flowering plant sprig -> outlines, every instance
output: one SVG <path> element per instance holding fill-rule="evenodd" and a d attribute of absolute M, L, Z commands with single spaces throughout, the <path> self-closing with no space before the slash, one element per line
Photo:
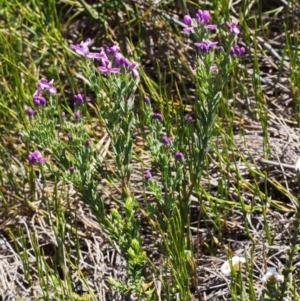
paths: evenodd
<path fill-rule="evenodd" d="M 28 155 L 28 161 L 31 163 L 44 163 L 48 160 L 46 158 L 42 157 L 39 151 L 37 150 L 36 150 L 32 152 Z"/>
<path fill-rule="evenodd" d="M 212 66 L 215 66 L 214 71 L 218 71 L 218 67 L 222 62 L 227 66 L 232 63 L 231 60 L 233 55 L 241 56 L 241 55 L 245 54 L 245 48 L 237 44 L 238 35 L 241 33 L 237 21 L 227 22 L 221 27 L 217 28 L 217 25 L 213 24 L 208 24 L 211 18 L 210 13 L 207 11 L 198 10 L 194 18 L 188 15 L 184 15 L 183 21 L 188 26 L 183 29 L 184 33 L 189 33 L 195 41 L 194 44 L 201 52 L 198 56 L 198 61 L 208 70 L 210 70 Z M 214 57 L 206 55 L 204 54 L 212 53 L 214 49 L 218 56 Z M 216 40 L 220 36 L 222 40 Z M 211 59 L 207 59 L 208 56 Z"/>
<path fill-rule="evenodd" d="M 181 205 L 179 200 L 181 187 L 184 178 L 185 158 L 184 150 L 180 148 L 178 136 L 174 136 L 166 133 L 171 133 L 170 126 L 168 122 L 168 117 L 161 113 L 159 109 L 153 109 L 150 98 L 148 96 L 145 100 L 145 104 L 143 113 L 145 114 L 144 123 L 136 123 L 143 134 L 151 159 L 151 166 L 147 166 L 144 175 L 146 189 L 150 191 L 155 198 L 155 202 L 148 203 L 146 200 L 148 210 L 151 214 L 151 218 L 158 221 L 162 231 L 166 231 L 168 227 L 168 219 L 174 216 L 174 213 Z M 158 174 L 158 179 L 152 177 L 152 172 Z M 164 215 L 160 214 L 164 211 Z M 181 204 L 185 207 L 184 203 Z"/>
<path fill-rule="evenodd" d="M 151 166 L 147 166 L 144 183 L 145 187 L 155 197 L 155 201 L 147 202 L 147 215 L 159 230 L 161 235 L 164 239 L 164 245 L 174 260 L 181 259 L 177 266 L 182 267 L 182 274 L 191 272 L 191 266 L 183 264 L 187 254 L 192 254 L 190 226 L 190 206 L 193 194 L 201 203 L 201 178 L 206 162 L 206 157 L 210 149 L 212 139 L 216 133 L 215 123 L 217 118 L 220 104 L 224 100 L 222 93 L 230 75 L 237 64 L 239 56 L 231 52 L 231 47 L 236 46 L 236 28 L 231 31 L 226 27 L 218 28 L 209 22 L 211 18 L 209 12 L 198 11 L 195 19 L 185 17 L 185 21 L 189 29 L 184 32 L 189 33 L 193 39 L 192 47 L 194 47 L 196 55 L 192 71 L 196 87 L 196 98 L 192 103 L 191 113 L 186 117 L 184 113 L 184 104 L 180 102 L 176 126 L 169 127 L 167 122 L 169 117 L 165 112 L 171 112 L 170 107 L 154 109 L 148 99 L 144 107 L 146 126 L 141 128 L 151 155 Z M 176 287 L 176 281 L 179 287 L 189 287 L 188 281 L 184 277 L 174 280 Z M 182 243 L 173 248 L 169 247 L 173 243 L 171 239 L 179 239 Z M 180 293 L 180 299 L 185 299 L 189 292 L 183 289 Z M 217 38 L 228 36 L 227 40 Z"/>
<path fill-rule="evenodd" d="M 59 106 L 57 96 L 56 98 L 57 91 L 52 80 L 50 83 L 47 79 L 42 79 L 38 81 L 36 92 L 33 93 L 34 111 L 31 107 L 27 109 L 28 120 L 25 124 L 25 128 L 20 131 L 22 139 L 27 145 L 29 149 L 41 148 L 48 156 L 47 167 L 51 173 L 60 176 L 66 174 L 68 178 L 76 170 L 76 175 L 79 177 L 77 182 L 86 183 L 91 169 L 90 167 L 93 160 L 89 137 L 86 131 L 85 119 L 81 115 L 81 110 L 85 100 L 85 96 L 81 94 L 74 95 L 74 99 L 77 107 L 71 118 L 72 122 L 68 121 L 69 116 L 64 112 L 61 113 L 61 118 L 59 118 L 58 110 Z M 38 151 L 34 151 L 27 156 L 30 163 L 46 163 L 46 158 L 42 157 Z M 68 140 L 63 138 L 68 136 Z M 43 103 L 40 102 L 43 98 Z M 76 124 L 74 127 L 74 120 Z"/>
<path fill-rule="evenodd" d="M 219 104 L 223 99 L 222 92 L 228 81 L 230 75 L 236 67 L 238 62 L 239 57 L 245 53 L 245 48 L 237 44 L 238 36 L 240 32 L 237 21 L 227 22 L 221 26 L 208 26 L 211 19 L 210 12 L 199 10 L 194 18 L 187 15 L 184 18 L 184 22 L 188 27 L 183 29 L 185 33 L 190 33 L 194 41 L 193 44 L 196 54 L 195 62 L 193 63 L 195 68 L 192 68 L 196 85 L 196 100 L 193 105 L 193 114 L 195 119 L 192 123 L 188 124 L 182 129 L 185 134 L 182 139 L 182 143 L 188 147 L 191 153 L 187 157 L 187 162 L 190 172 L 188 182 L 193 183 L 189 188 L 185 197 L 188 198 L 195 187 L 195 183 L 199 183 L 203 168 L 205 158 L 210 149 L 210 142 L 215 132 L 215 122 L 218 115 Z"/>
<path fill-rule="evenodd" d="M 121 216 L 116 208 L 111 210 L 110 214 L 103 214 L 104 210 L 102 203 L 101 196 L 95 193 L 96 188 L 99 184 L 93 175 L 88 179 L 85 191 L 85 199 L 94 211 L 100 222 L 122 254 L 128 260 L 128 271 L 129 279 L 127 283 L 116 282 L 110 279 L 111 284 L 120 290 L 124 290 L 128 291 L 135 290 L 140 293 L 142 284 L 141 277 L 141 272 L 146 260 L 146 256 L 142 250 L 140 235 L 138 232 L 138 221 L 134 218 L 137 207 L 137 203 L 132 194 L 130 185 L 131 167 L 131 163 L 133 148 L 133 131 L 137 121 L 134 111 L 134 95 L 139 79 L 138 64 L 122 55 L 119 48 L 115 45 L 111 47 L 101 47 L 98 55 L 87 55 L 87 51 L 82 51 L 81 46 L 78 48 L 72 48 L 83 57 L 83 73 L 96 96 L 95 110 L 98 115 L 99 121 L 104 128 L 110 139 L 115 168 L 111 180 L 117 180 L 121 185 L 121 189 L 122 193 L 119 202 L 124 205 L 125 212 L 125 216 Z M 103 167 L 101 162 L 96 160 L 95 165 L 96 170 L 101 171 Z"/>
<path fill-rule="evenodd" d="M 57 178 L 70 178 L 71 175 L 78 178 L 77 183 L 86 184 L 88 178 L 91 173 L 92 155 L 91 147 L 88 147 L 87 143 L 89 136 L 87 135 L 85 125 L 82 117 L 74 127 L 74 122 L 70 123 L 65 112 L 59 113 L 59 106 L 57 92 L 53 82 L 46 79 L 40 79 L 37 84 L 37 88 L 33 94 L 34 109 L 30 107 L 26 111 L 28 118 L 20 132 L 20 137 L 25 144 L 27 149 L 35 150 L 25 155 L 29 163 L 31 183 L 34 183 L 35 174 L 33 170 L 38 164 L 42 171 L 46 170 L 53 176 Z M 81 102 L 83 98 L 82 94 L 75 97 Z M 65 139 L 68 133 L 72 139 Z M 76 116 L 72 116 L 73 121 L 76 120 Z M 41 152 L 37 151 L 39 148 Z"/>
<path fill-rule="evenodd" d="M 37 88 L 33 94 L 32 99 L 33 97 L 34 110 L 31 106 L 27 110 L 28 122 L 25 123 L 25 127 L 22 133 L 23 140 L 41 147 L 45 148 L 53 142 L 57 143 L 58 142 L 56 133 L 55 128 L 57 123 L 56 108 L 56 101 L 55 99 L 57 91 L 52 81 L 49 82 L 48 80 L 43 78 L 37 82 Z"/>
<path fill-rule="evenodd" d="M 74 45 L 72 44 L 70 45 L 71 49 L 75 50 L 76 53 L 84 57 L 89 58 L 95 59 L 99 59 L 101 58 L 101 54 L 99 53 L 90 52 L 89 47 L 92 41 L 89 37 L 86 41 L 82 42 L 79 44 Z"/>
<path fill-rule="evenodd" d="M 183 19 L 184 23 L 188 26 L 182 30 L 184 31 L 182 32 L 189 33 L 194 33 L 197 35 L 201 35 L 203 34 L 202 38 L 205 38 L 204 33 L 205 35 L 205 31 L 203 29 L 209 30 L 213 30 L 217 28 L 217 25 L 213 24 L 207 24 L 210 20 L 210 13 L 206 10 L 203 11 L 199 9 L 196 14 L 194 19 L 189 15 L 185 15 Z"/>
<path fill-rule="evenodd" d="M 123 185 L 124 191 L 126 191 L 131 172 L 130 163 L 132 152 L 132 130 L 135 120 L 133 112 L 134 100 L 132 96 L 136 88 L 139 76 L 138 71 L 138 64 L 126 58 L 120 51 L 119 46 L 113 45 L 112 47 L 100 48 L 99 56 L 93 56 L 101 63 L 96 69 L 91 61 L 86 61 L 83 71 L 88 80 L 91 87 L 94 91 L 97 97 L 97 110 L 99 118 L 104 124 L 111 139 L 113 150 L 116 160 L 117 167 L 116 172 Z"/>

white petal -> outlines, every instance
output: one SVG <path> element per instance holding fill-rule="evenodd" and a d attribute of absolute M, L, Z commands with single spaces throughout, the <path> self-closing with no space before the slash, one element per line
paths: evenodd
<path fill-rule="evenodd" d="M 241 263 L 245 263 L 246 261 L 244 257 L 234 256 L 230 259 L 230 260 L 232 264 L 233 269 L 234 268 L 238 267 Z M 228 259 L 227 261 L 225 261 L 221 267 L 221 272 L 226 276 L 230 276 L 231 272 L 230 265 L 230 263 Z"/>
<path fill-rule="evenodd" d="M 226 276 L 230 276 L 231 272 L 229 263 L 227 260 L 226 263 L 225 261 L 221 267 L 221 270 L 222 274 Z"/>
<path fill-rule="evenodd" d="M 278 275 L 276 277 L 277 281 L 282 282 L 284 281 L 284 276 L 280 274 L 276 274 Z"/>
<path fill-rule="evenodd" d="M 284 276 L 280 274 L 277 272 L 275 267 L 268 267 L 268 269 L 265 275 L 263 276 L 261 280 L 264 282 L 266 282 L 271 279 L 276 282 L 276 281 L 283 282 L 284 280 Z"/>

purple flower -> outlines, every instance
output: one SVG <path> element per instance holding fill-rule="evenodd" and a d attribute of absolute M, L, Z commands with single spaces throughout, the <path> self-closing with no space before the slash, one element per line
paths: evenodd
<path fill-rule="evenodd" d="M 207 24 L 209 25 L 205 25 L 204 28 L 209 30 L 213 30 L 217 28 L 217 25 L 213 24 Z"/>
<path fill-rule="evenodd" d="M 77 53 L 83 56 L 86 56 L 89 52 L 88 46 L 91 44 L 91 39 L 89 38 L 84 42 L 80 42 L 82 43 L 74 45 L 72 44 L 70 45 L 71 49 L 74 49 L 76 53 Z"/>
<path fill-rule="evenodd" d="M 106 73 L 111 73 L 115 74 L 120 72 L 120 69 L 118 68 L 113 68 L 109 66 L 101 66 L 97 68 L 101 71 L 99 72 Z"/>
<path fill-rule="evenodd" d="M 114 46 L 108 47 L 106 49 L 106 53 L 110 55 L 115 55 L 120 52 L 120 48 L 116 45 L 112 45 Z"/>
<path fill-rule="evenodd" d="M 244 47 L 240 47 L 239 53 L 240 55 L 244 55 L 246 53 L 246 49 Z"/>
<path fill-rule="evenodd" d="M 64 112 L 61 113 L 61 118 L 65 119 L 64 118 L 66 117 L 66 113 Z"/>
<path fill-rule="evenodd" d="M 99 59 L 101 58 L 101 54 L 99 53 L 93 53 L 89 51 L 89 48 L 88 48 L 91 43 L 91 39 L 89 37 L 85 42 L 81 42 L 80 44 L 73 45 L 72 43 L 70 46 L 71 49 L 75 50 L 76 53 L 82 56 L 94 59 Z"/>
<path fill-rule="evenodd" d="M 125 67 L 130 68 L 132 64 L 132 62 L 126 58 L 124 57 L 122 66 L 123 65 Z"/>
<path fill-rule="evenodd" d="M 38 90 L 34 93 L 37 93 L 37 96 L 40 92 L 41 91 L 45 89 L 47 90 L 52 94 L 56 94 L 57 92 L 56 88 L 53 85 L 53 81 L 50 81 L 50 82 L 46 79 L 41 79 L 38 83 Z M 35 97 L 35 94 L 34 95 Z"/>
<path fill-rule="evenodd" d="M 210 21 L 210 14 L 207 10 L 201 11 L 203 10 L 198 10 L 198 12 L 196 14 L 196 19 L 202 22 L 207 23 Z"/>
<path fill-rule="evenodd" d="M 184 158 L 184 156 L 182 152 L 176 152 L 174 156 L 176 160 L 183 160 Z"/>
<path fill-rule="evenodd" d="M 79 110 L 75 112 L 75 118 L 78 119 L 80 118 L 80 111 Z"/>
<path fill-rule="evenodd" d="M 40 151 L 36 150 L 34 151 L 28 155 L 28 159 L 30 163 L 44 163 L 48 160 L 47 159 L 42 157 L 39 152 Z"/>
<path fill-rule="evenodd" d="M 74 100 L 79 103 L 83 103 L 85 100 L 85 95 L 81 94 L 78 94 L 74 95 Z"/>
<path fill-rule="evenodd" d="M 117 55 L 116 53 L 115 59 L 115 63 L 119 65 L 123 65 L 122 66 L 130 68 L 132 64 L 131 62 L 120 53 L 118 53 Z"/>
<path fill-rule="evenodd" d="M 144 101 L 145 99 L 145 103 L 149 105 L 151 103 L 150 98 L 149 96 L 145 96 Z"/>
<path fill-rule="evenodd" d="M 102 66 L 106 66 L 105 67 L 109 65 L 110 63 L 110 62 L 103 48 L 101 47 L 100 55 L 99 59 L 101 60 Z"/>
<path fill-rule="evenodd" d="M 210 69 L 213 73 L 217 73 L 218 71 L 218 66 L 216 65 L 212 65 L 210 68 Z"/>
<path fill-rule="evenodd" d="M 230 54 L 234 55 L 238 55 L 239 56 L 244 55 L 246 51 L 244 47 L 240 47 L 237 45 L 233 46 L 230 50 Z"/>
<path fill-rule="evenodd" d="M 105 57 L 101 59 L 102 68 L 103 67 L 108 67 L 106 68 L 111 67 L 112 64 L 111 63 L 108 58 L 105 58 Z"/>
<path fill-rule="evenodd" d="M 39 96 L 40 92 L 41 94 L 42 89 L 39 88 L 34 92 L 33 97 L 34 98 L 38 96 Z"/>
<path fill-rule="evenodd" d="M 149 96 L 145 96 L 144 99 L 144 100 L 146 104 L 150 104 L 150 100 Z"/>
<path fill-rule="evenodd" d="M 162 137 L 162 139 L 163 145 L 164 143 L 167 147 L 168 146 L 170 145 L 172 141 L 171 138 L 170 138 L 166 136 Z"/>
<path fill-rule="evenodd" d="M 139 65 L 139 64 L 135 62 L 132 62 L 129 67 L 129 68 L 132 72 L 135 77 L 139 77 L 139 74 L 137 69 Z"/>
<path fill-rule="evenodd" d="M 208 40 L 204 40 L 203 42 L 199 43 L 194 43 L 195 46 L 200 48 L 200 50 L 204 52 L 208 52 L 210 48 L 212 48 L 218 44 L 218 42 L 212 42 Z"/>
<path fill-rule="evenodd" d="M 72 165 L 69 169 L 70 173 L 73 174 L 75 170 L 75 167 L 73 166 Z"/>
<path fill-rule="evenodd" d="M 213 30 L 217 28 L 217 25 L 213 24 L 206 24 L 209 22 L 210 18 L 210 14 L 207 10 L 203 11 L 202 10 L 198 10 L 195 17 L 198 24 L 205 24 L 204 27 L 204 28 L 209 30 Z M 189 15 L 185 15 L 183 19 L 184 23 L 188 26 L 183 29 L 183 32 L 188 33 L 193 32 L 193 20 Z"/>
<path fill-rule="evenodd" d="M 135 62 L 132 62 L 127 59 L 119 52 L 119 48 L 112 48 L 114 49 L 109 48 L 108 53 L 112 54 L 116 54 L 115 55 L 114 61 L 116 65 L 122 66 L 128 69 L 132 72 L 134 76 L 138 77 L 139 75 L 138 70 L 139 64 Z M 118 73 L 120 72 L 120 68 L 114 68 L 113 69 L 112 64 L 108 59 L 108 58 L 103 57 L 102 60 L 102 66 L 98 67 L 99 70 L 103 73 Z"/>
<path fill-rule="evenodd" d="M 152 176 L 151 172 L 148 170 L 146 170 L 144 174 L 144 177 L 147 182 Z"/>
<path fill-rule="evenodd" d="M 34 115 L 35 115 L 36 112 L 31 108 L 28 108 L 27 111 L 28 118 L 29 116 L 30 118 Z"/>
<path fill-rule="evenodd" d="M 69 141 L 72 140 L 72 136 L 69 132 L 67 135 Z"/>
<path fill-rule="evenodd" d="M 102 57 L 101 53 L 96 53 L 90 52 L 85 56 L 92 59 L 101 59 Z"/>
<path fill-rule="evenodd" d="M 193 27 L 186 27 L 182 30 L 184 31 L 182 32 L 189 33 L 193 32 Z"/>
<path fill-rule="evenodd" d="M 115 63 L 118 65 L 120 65 L 127 68 L 131 70 L 134 76 L 138 77 L 139 75 L 138 70 L 139 64 L 136 62 L 132 62 L 126 58 L 120 53 L 117 53 L 115 56 Z"/>
<path fill-rule="evenodd" d="M 237 26 L 238 22 L 233 21 L 232 23 L 226 22 L 225 24 L 227 28 L 228 28 L 230 32 L 235 33 L 233 34 L 238 35 L 240 32 L 239 28 Z"/>
<path fill-rule="evenodd" d="M 46 99 L 44 97 L 40 96 L 35 96 L 34 98 L 34 102 L 36 106 L 45 105 L 46 103 Z"/>
<path fill-rule="evenodd" d="M 189 33 L 193 32 L 193 21 L 191 17 L 189 15 L 185 15 L 183 19 L 184 23 L 187 25 L 189 25 L 182 30 L 185 33 Z"/>
<path fill-rule="evenodd" d="M 185 15 L 183 19 L 183 22 L 190 27 L 192 26 L 192 17 L 191 19 L 190 15 Z"/>
<path fill-rule="evenodd" d="M 125 64 L 126 60 L 124 56 L 120 53 L 117 53 L 115 56 L 115 63 L 119 65 L 121 65 Z"/>
<path fill-rule="evenodd" d="M 87 147 L 90 145 L 90 139 L 87 139 L 84 144 L 86 148 Z"/>
<path fill-rule="evenodd" d="M 153 113 L 152 117 L 155 119 L 162 120 L 163 118 L 162 114 L 160 113 Z"/>
<path fill-rule="evenodd" d="M 192 115 L 189 114 L 185 116 L 185 120 L 188 122 L 192 122 L 193 120 L 193 119 Z"/>
<path fill-rule="evenodd" d="M 111 63 L 107 57 L 102 57 L 101 59 L 101 63 L 103 67 L 107 67 L 111 66 Z"/>

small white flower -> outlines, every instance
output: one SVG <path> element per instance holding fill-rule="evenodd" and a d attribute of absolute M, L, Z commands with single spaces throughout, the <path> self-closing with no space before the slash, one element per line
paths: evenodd
<path fill-rule="evenodd" d="M 267 273 L 262 277 L 262 281 L 265 282 L 269 282 L 267 281 L 274 282 L 283 282 L 285 277 L 277 272 L 275 267 L 268 267 Z"/>
<path fill-rule="evenodd" d="M 298 157 L 295 164 L 295 169 L 298 173 L 300 170 L 300 157 Z"/>
<path fill-rule="evenodd" d="M 241 263 L 245 263 L 246 261 L 244 257 L 234 256 L 232 258 L 224 262 L 222 266 L 221 267 L 221 272 L 226 276 L 230 276 L 231 274 L 230 261 L 234 270 L 237 271 L 240 269 L 240 265 Z"/>

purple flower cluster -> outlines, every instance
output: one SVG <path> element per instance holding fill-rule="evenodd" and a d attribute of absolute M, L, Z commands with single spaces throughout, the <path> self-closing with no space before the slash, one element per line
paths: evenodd
<path fill-rule="evenodd" d="M 237 26 L 238 22 L 233 21 L 232 23 L 227 22 L 225 23 L 226 27 L 230 30 L 229 31 L 236 35 L 238 35 L 240 32 L 239 28 Z"/>
<path fill-rule="evenodd" d="M 41 79 L 38 83 L 38 90 L 36 92 L 44 90 L 48 90 L 50 93 L 55 95 L 57 92 L 56 88 L 53 85 L 53 81 L 50 81 L 50 82 L 46 79 Z"/>
<path fill-rule="evenodd" d="M 175 158 L 175 159 L 180 161 L 184 159 L 184 156 L 182 152 L 176 152 L 174 156 Z"/>
<path fill-rule="evenodd" d="M 82 104 L 85 100 L 85 95 L 81 94 L 78 94 L 74 95 L 74 98 L 75 102 Z"/>
<path fill-rule="evenodd" d="M 163 118 L 162 114 L 160 113 L 153 113 L 152 115 L 153 119 L 155 119 L 162 120 Z"/>
<path fill-rule="evenodd" d="M 230 54 L 240 56 L 244 55 L 246 51 L 244 47 L 241 47 L 237 45 L 233 46 L 230 50 Z"/>
<path fill-rule="evenodd" d="M 192 32 L 197 28 L 201 30 L 204 28 L 207 29 L 215 29 L 218 27 L 213 24 L 208 24 L 210 21 L 210 15 L 209 11 L 205 10 L 198 10 L 196 14 L 194 19 L 189 15 L 184 15 L 183 20 L 187 27 L 182 30 L 187 33 Z M 193 43 L 198 48 L 203 52 L 209 52 L 210 48 L 214 48 L 219 43 L 208 40 L 205 39 L 200 42 Z M 226 22 L 225 25 L 228 30 L 234 35 L 239 35 L 240 31 L 238 27 L 238 23 L 239 22 L 235 21 L 230 22 Z M 236 45 L 230 49 L 230 54 L 235 55 L 242 55 L 246 52 L 244 47 L 240 47 Z M 218 49 L 223 49 L 221 45 L 220 47 L 216 47 Z M 210 71 L 218 71 L 215 68 Z"/>
<path fill-rule="evenodd" d="M 168 136 L 163 136 L 162 139 L 162 143 L 167 146 L 169 146 L 170 145 L 172 141 L 171 138 L 167 137 Z"/>
<path fill-rule="evenodd" d="M 76 53 L 82 56 L 89 58 L 95 59 L 99 59 L 101 58 L 101 54 L 97 53 L 90 52 L 88 47 L 91 43 L 91 39 L 89 38 L 84 42 L 80 42 L 82 43 L 74 45 L 72 44 L 70 45 L 71 49 L 75 50 Z"/>
<path fill-rule="evenodd" d="M 101 62 L 102 66 L 98 67 L 101 73 L 112 73 L 112 74 L 121 72 L 120 71 L 120 68 L 116 67 L 112 67 L 112 64 L 110 60 L 109 59 L 108 55 L 117 57 L 116 56 L 119 54 L 119 48 L 115 45 L 111 47 L 107 47 L 106 50 L 106 52 L 102 46 L 101 51 Z"/>
<path fill-rule="evenodd" d="M 44 163 L 48 160 L 47 159 L 42 157 L 39 152 L 40 151 L 36 150 L 34 151 L 28 155 L 28 159 L 30 163 Z"/>
<path fill-rule="evenodd" d="M 199 9 L 196 14 L 196 19 L 200 21 L 198 22 L 202 22 L 206 24 L 210 21 L 210 13 L 206 10 L 203 11 Z"/>
<path fill-rule="evenodd" d="M 78 54 L 85 57 L 100 60 L 102 64 L 98 68 L 101 73 L 105 73 L 114 74 L 120 72 L 122 67 L 126 70 L 130 70 L 134 76 L 138 77 L 139 75 L 138 70 L 137 70 L 139 66 L 137 62 L 132 62 L 126 58 L 121 54 L 118 46 L 114 45 L 110 47 L 105 48 L 101 47 L 99 53 L 90 52 L 88 47 L 91 42 L 90 38 L 86 40 L 86 41 L 76 45 L 71 44 L 70 47 Z M 113 63 L 118 66 L 114 67 Z"/>
<path fill-rule="evenodd" d="M 204 40 L 203 42 L 197 43 L 197 42 L 193 44 L 197 47 L 203 52 L 208 52 L 210 48 L 216 47 L 215 46 L 219 43 L 217 42 L 212 42 L 208 40 Z"/>
<path fill-rule="evenodd" d="M 33 98 L 34 102 L 34 103 L 36 106 L 45 105 L 46 103 L 46 99 L 43 97 L 38 95 Z"/>
<path fill-rule="evenodd" d="M 80 94 L 76 94 L 75 93 L 74 98 L 75 103 L 82 104 L 85 102 L 85 96 L 86 95 L 82 94 L 78 93 Z M 74 114 L 75 118 L 75 119 L 79 120 L 81 116 L 81 112 L 80 110 L 76 110 Z"/>
<path fill-rule="evenodd" d="M 203 11 L 199 9 L 196 14 L 194 19 L 189 15 L 185 15 L 183 19 L 184 23 L 188 26 L 182 30 L 184 31 L 182 32 L 188 33 L 193 32 L 194 28 L 197 27 L 204 27 L 205 29 L 212 30 L 217 28 L 217 25 L 213 24 L 208 24 L 210 20 L 210 15 L 209 11 L 205 10 Z"/>
<path fill-rule="evenodd" d="M 133 74 L 134 76 L 138 77 L 139 75 L 137 68 L 139 67 L 139 64 L 135 62 L 131 62 L 120 53 L 116 53 L 114 57 L 114 61 L 117 65 L 125 68 L 126 69 L 130 70 Z"/>
<path fill-rule="evenodd" d="M 39 79 L 37 86 L 37 90 L 34 92 L 33 97 L 34 103 L 37 107 L 41 105 L 45 105 L 46 104 L 46 100 L 42 95 L 43 91 L 49 91 L 49 93 L 55 95 L 57 92 L 56 88 L 53 85 L 53 81 L 50 81 L 50 82 L 46 79 L 41 79 L 40 81 Z M 29 114 L 28 115 L 29 117 Z"/>

